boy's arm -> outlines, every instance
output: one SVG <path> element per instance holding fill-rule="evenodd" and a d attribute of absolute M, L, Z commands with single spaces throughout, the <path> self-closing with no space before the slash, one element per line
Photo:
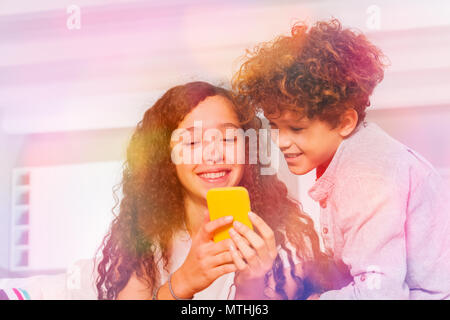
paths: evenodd
<path fill-rule="evenodd" d="M 405 228 L 407 204 L 409 185 L 393 177 L 386 175 L 375 175 L 364 174 L 345 179 L 347 182 L 335 187 L 337 209 L 336 216 L 332 217 L 343 234 L 343 244 L 337 247 L 343 248 L 341 253 L 343 262 L 348 265 L 354 281 L 342 289 L 325 292 L 321 295 L 320 299 L 409 299 L 409 289 L 405 281 L 407 268 L 406 263 L 406 249 Z"/>

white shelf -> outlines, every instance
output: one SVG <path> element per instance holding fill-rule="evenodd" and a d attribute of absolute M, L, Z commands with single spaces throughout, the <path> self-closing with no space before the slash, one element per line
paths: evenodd
<path fill-rule="evenodd" d="M 60 270 L 65 269 L 75 261 L 92 258 L 108 229 L 112 219 L 111 210 L 115 203 L 112 193 L 112 188 L 120 182 L 122 167 L 122 161 L 114 161 L 38 167 L 16 168 L 12 171 L 12 197 L 9 251 L 9 272 L 33 272 L 41 270 Z"/>
<path fill-rule="evenodd" d="M 30 205 L 30 170 L 26 168 L 14 168 L 12 174 L 12 195 L 11 222 L 10 245 L 10 260 L 9 262 L 11 271 L 19 271 L 28 270 L 29 258 L 29 237 Z"/>
<path fill-rule="evenodd" d="M 27 224 L 18 224 L 20 225 L 15 225 L 14 228 L 14 230 L 18 230 L 22 231 L 29 230 L 29 225 Z"/>
<path fill-rule="evenodd" d="M 27 192 L 30 190 L 30 185 L 19 185 L 15 186 L 15 189 L 20 192 L 20 191 Z"/>
<path fill-rule="evenodd" d="M 14 205 L 13 203 L 13 209 L 16 210 L 27 210 L 29 209 L 29 205 L 23 204 L 18 204 Z"/>
<path fill-rule="evenodd" d="M 27 250 L 29 249 L 29 245 L 14 245 L 14 248 L 17 250 Z"/>

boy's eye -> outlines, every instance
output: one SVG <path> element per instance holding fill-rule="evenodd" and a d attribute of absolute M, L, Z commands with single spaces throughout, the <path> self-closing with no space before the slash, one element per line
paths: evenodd
<path fill-rule="evenodd" d="M 304 128 L 291 127 L 290 129 L 295 132 L 299 132 L 303 130 Z"/>

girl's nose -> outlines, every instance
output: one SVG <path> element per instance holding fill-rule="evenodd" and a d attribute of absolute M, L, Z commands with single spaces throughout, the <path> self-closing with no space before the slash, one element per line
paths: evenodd
<path fill-rule="evenodd" d="M 203 160 L 205 164 L 210 164 L 223 163 L 223 145 L 219 142 L 217 142 L 213 140 L 214 141 L 207 142 L 204 144 L 203 155 Z"/>

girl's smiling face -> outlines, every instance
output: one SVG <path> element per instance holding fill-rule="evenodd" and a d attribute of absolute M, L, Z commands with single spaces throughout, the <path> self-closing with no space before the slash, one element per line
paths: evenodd
<path fill-rule="evenodd" d="M 231 102 L 227 98 L 218 95 L 208 97 L 197 105 L 179 124 L 178 128 L 188 132 L 188 142 L 183 138 L 182 149 L 189 151 L 193 154 L 200 154 L 200 161 L 189 164 L 184 163 L 176 164 L 176 169 L 177 175 L 185 191 L 190 195 L 199 198 L 206 199 L 206 194 L 209 189 L 215 187 L 224 187 L 237 186 L 242 178 L 244 170 L 244 164 L 238 164 L 237 161 L 228 161 L 226 149 L 231 147 L 235 150 L 239 150 L 243 139 L 235 138 L 230 138 L 226 133 L 236 133 L 236 130 L 241 128 L 237 115 Z M 221 142 L 206 138 L 209 133 L 220 132 L 223 138 Z M 201 137 L 196 137 L 193 130 L 198 130 L 198 123 L 201 123 Z M 234 159 L 239 159 L 234 153 Z"/>
<path fill-rule="evenodd" d="M 295 174 L 300 175 L 305 174 L 316 168 L 326 167 L 344 138 L 342 134 L 340 125 L 333 129 L 328 123 L 317 119 L 310 120 L 306 117 L 299 118 L 297 114 L 291 111 L 283 111 L 279 117 L 275 117 L 267 116 L 271 129 L 278 129 L 278 146 L 283 153 L 290 171 Z"/>

